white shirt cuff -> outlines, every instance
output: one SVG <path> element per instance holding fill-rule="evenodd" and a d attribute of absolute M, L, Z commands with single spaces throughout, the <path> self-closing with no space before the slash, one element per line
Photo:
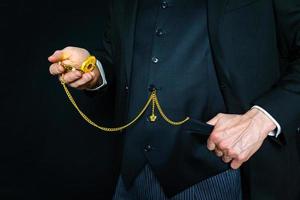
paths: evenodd
<path fill-rule="evenodd" d="M 264 109 L 261 107 L 256 105 L 251 108 L 251 109 L 255 108 L 263 112 L 269 119 L 273 121 L 273 122 L 276 126 L 277 127 L 277 131 L 276 132 L 274 131 L 271 132 L 267 135 L 272 136 L 277 138 L 280 135 L 281 131 L 281 127 L 277 121 Z"/>
<path fill-rule="evenodd" d="M 96 62 L 98 69 L 99 69 L 102 80 L 102 84 L 99 86 L 95 88 L 91 89 L 85 89 L 88 91 L 96 91 L 103 87 L 107 85 L 107 81 L 106 79 L 104 70 L 102 65 L 100 61 L 97 60 L 97 64 Z"/>

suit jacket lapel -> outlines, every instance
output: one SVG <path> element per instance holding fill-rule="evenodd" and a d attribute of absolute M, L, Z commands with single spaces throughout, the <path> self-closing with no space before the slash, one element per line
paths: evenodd
<path fill-rule="evenodd" d="M 221 55 L 220 48 L 218 40 L 219 32 L 219 28 L 222 17 L 224 13 L 225 5 L 227 4 L 228 0 L 207 0 L 208 6 L 208 25 L 210 38 L 211 46 L 213 53 L 214 59 L 216 63 L 216 67 L 220 67 L 218 62 Z"/>
<path fill-rule="evenodd" d="M 125 31 L 124 32 L 124 42 L 125 42 L 124 46 L 126 49 L 124 53 L 126 55 L 124 56 L 125 62 L 126 74 L 127 82 L 131 81 L 130 80 L 131 70 L 132 66 L 133 54 L 134 48 L 133 50 L 134 44 L 134 39 L 136 23 L 138 0 L 128 0 L 124 1 L 126 5 L 124 6 L 126 7 L 124 17 L 126 20 L 124 26 Z"/>
<path fill-rule="evenodd" d="M 219 39 L 221 21 L 224 14 L 225 8 L 229 0 L 208 0 L 208 22 L 210 38 L 212 53 L 216 71 L 220 85 L 223 85 L 223 89 L 224 98 L 227 108 L 227 112 L 238 113 L 243 113 L 247 109 L 243 109 L 239 100 L 234 94 L 230 86 L 230 77 L 226 66 L 222 65 L 222 57 L 223 57 Z"/>

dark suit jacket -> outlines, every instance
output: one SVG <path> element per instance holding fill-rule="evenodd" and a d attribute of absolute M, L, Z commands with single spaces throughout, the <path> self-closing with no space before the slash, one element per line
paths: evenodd
<path fill-rule="evenodd" d="M 260 150 L 242 167 L 242 175 L 245 199 L 299 199 L 299 166 L 299 144 L 300 136 L 299 132 L 300 118 L 300 2 L 296 0 L 208 0 L 208 17 L 210 40 L 213 53 L 213 57 L 220 85 L 229 113 L 244 113 L 254 105 L 259 105 L 267 111 L 278 121 L 282 128 L 282 133 L 278 140 L 267 138 Z M 98 55 L 107 73 L 108 82 L 116 81 L 116 114 L 118 123 L 123 123 L 126 118 L 128 93 L 126 89 L 130 79 L 132 59 L 137 0 L 112 0 L 110 19 L 108 21 L 104 42 L 105 50 Z"/>

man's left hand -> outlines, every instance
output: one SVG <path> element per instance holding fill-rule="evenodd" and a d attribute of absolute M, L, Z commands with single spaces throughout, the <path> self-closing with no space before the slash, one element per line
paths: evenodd
<path fill-rule="evenodd" d="M 243 115 L 227 114 L 219 114 L 215 117 L 206 123 L 215 126 L 215 127 L 209 138 L 207 142 L 207 146 L 210 151 L 214 151 L 218 157 L 222 157 L 222 160 L 227 163 L 231 163 L 231 168 L 237 169 L 253 155 L 261 146 L 263 142 L 270 132 L 274 130 L 276 126 L 273 121 L 269 118 L 261 111 L 255 108 L 253 108 Z"/>

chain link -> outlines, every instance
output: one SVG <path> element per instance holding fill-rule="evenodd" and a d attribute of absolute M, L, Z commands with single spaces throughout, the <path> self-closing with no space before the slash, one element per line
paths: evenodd
<path fill-rule="evenodd" d="M 155 106 L 156 106 L 160 114 L 166 122 L 174 126 L 178 126 L 183 124 L 189 120 L 191 118 L 187 117 L 181 121 L 175 122 L 168 118 L 163 111 L 163 110 L 160 105 L 157 97 L 156 90 L 152 91 L 151 96 L 150 94 L 149 98 L 144 106 L 140 112 L 132 121 L 125 125 L 118 127 L 104 127 L 97 124 L 93 121 L 85 114 L 83 113 L 75 101 L 73 97 L 65 83 L 61 80 L 61 83 L 68 98 L 77 111 L 86 122 L 91 125 L 105 132 L 117 132 L 125 129 L 129 127 L 135 123 L 140 119 L 147 109 L 152 102 L 152 113 L 150 117 L 150 122 L 155 122 L 157 118 L 155 114 Z"/>

